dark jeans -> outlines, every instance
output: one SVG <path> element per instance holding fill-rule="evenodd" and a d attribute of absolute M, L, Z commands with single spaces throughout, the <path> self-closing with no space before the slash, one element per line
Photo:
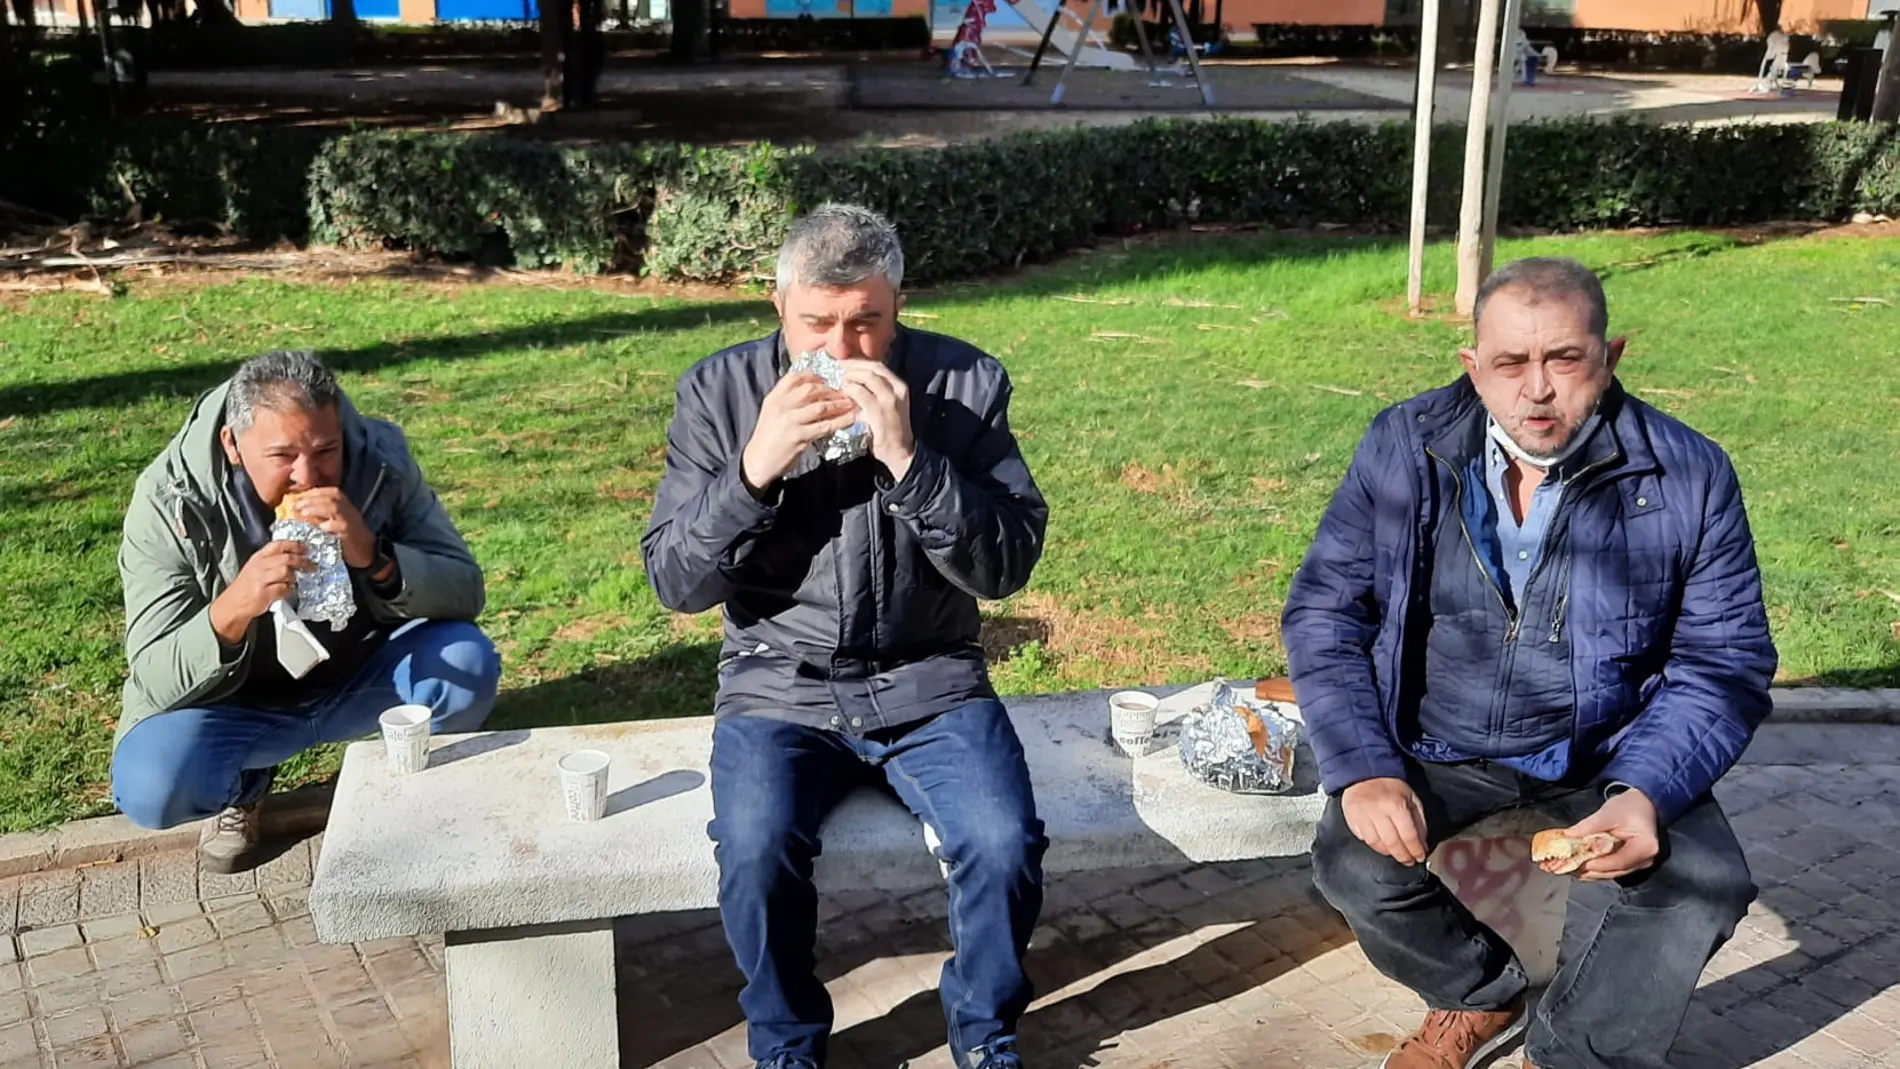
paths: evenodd
<path fill-rule="evenodd" d="M 1757 891 L 1739 844 L 1714 798 L 1704 796 L 1665 830 L 1657 864 L 1619 881 L 1619 896 L 1580 951 L 1562 964 L 1530 1023 L 1525 1052 L 1538 1069 L 1663 1069 L 1702 970 L 1745 914 Z M 1344 915 L 1374 967 L 1439 1009 L 1495 1010 L 1506 1006 L 1526 989 L 1526 977 L 1505 940 L 1479 922 L 1426 866 L 1407 866 L 1377 853 L 1351 834 L 1338 797 L 1330 799 L 1317 832 L 1313 857 L 1315 882 L 1325 897 Z M 1423 805 L 1432 847 L 1494 812 L 1523 805 L 1550 812 L 1559 827 L 1581 820 L 1603 804 L 1599 789 L 1546 783 L 1487 760 L 1444 765 L 1408 763 L 1408 777 Z"/>
<path fill-rule="evenodd" d="M 829 996 L 814 974 L 818 898 L 811 878 L 823 820 L 837 803 L 860 784 L 886 783 L 925 825 L 934 851 L 948 869 L 949 927 L 954 954 L 943 970 L 939 988 L 957 1065 L 968 1066 L 969 1052 L 1013 1037 L 1017 1021 L 1032 998 L 1022 959 L 1043 900 L 1041 862 L 1047 843 L 1034 803 L 1022 747 L 1000 703 L 980 700 L 917 724 L 862 738 L 754 716 L 725 716 L 715 724 L 711 771 L 720 910 L 727 937 L 746 982 L 739 999 L 748 1024 L 749 1053 L 757 1062 L 788 1054 L 823 1065 L 833 1016 Z"/>
<path fill-rule="evenodd" d="M 473 622 L 420 621 L 398 632 L 343 687 L 304 708 L 272 711 L 222 704 L 164 712 L 137 723 L 120 742 L 111 761 L 113 801 L 136 825 L 162 829 L 216 814 L 227 807 L 255 803 L 270 786 L 272 767 L 320 743 L 350 741 L 379 733 L 378 716 L 393 706 L 412 702 L 433 708 L 432 733 L 472 732 L 480 728 L 493 707 L 501 674 L 500 659 L 492 643 Z"/>

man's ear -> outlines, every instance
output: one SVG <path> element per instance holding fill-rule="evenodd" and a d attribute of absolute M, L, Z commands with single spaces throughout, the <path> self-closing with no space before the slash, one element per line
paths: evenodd
<path fill-rule="evenodd" d="M 777 315 L 782 323 L 784 316 L 784 302 L 782 293 L 775 290 L 772 295 L 771 299 Z"/>
<path fill-rule="evenodd" d="M 894 302 L 894 314 L 900 313 L 905 306 L 907 298 L 905 293 L 900 292 L 895 295 Z"/>
<path fill-rule="evenodd" d="M 220 441 L 227 459 L 230 464 L 235 467 L 242 467 L 241 455 L 238 450 L 233 430 L 228 426 L 220 427 Z"/>
<path fill-rule="evenodd" d="M 1459 353 L 1461 362 L 1467 373 L 1475 376 L 1478 366 L 1478 356 L 1474 348 L 1461 347 Z"/>
<path fill-rule="evenodd" d="M 1606 362 L 1607 369 L 1614 372 L 1624 353 L 1628 338 L 1622 336 L 1609 340 L 1607 347 Z"/>

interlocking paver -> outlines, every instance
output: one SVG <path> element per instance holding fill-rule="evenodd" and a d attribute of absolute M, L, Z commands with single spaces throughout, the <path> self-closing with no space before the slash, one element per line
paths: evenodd
<path fill-rule="evenodd" d="M 18 887 L 19 896 L 17 922 L 20 930 L 73 923 L 79 917 L 79 875 L 74 870 L 56 870 L 23 877 Z"/>
<path fill-rule="evenodd" d="M 200 879 L 188 850 L 118 867 L 137 876 L 143 921 L 159 931 L 143 939 L 131 913 L 42 922 L 18 937 L 24 963 L 0 962 L 0 1064 L 190 1066 L 446 1065 L 446 1017 L 439 936 L 342 947 L 318 944 L 307 910 L 308 851 L 294 847 L 248 878 Z M 1300 1069 L 1356 1069 L 1377 1061 L 1424 1013 L 1419 999 L 1376 975 L 1297 860 L 1100 873 L 1051 880 L 1029 963 L 1040 995 L 1023 1022 L 1024 1048 L 1037 1063 L 1101 1065 L 1102 1069 L 1226 1069 L 1265 1064 Z M 1886 892 L 1900 876 L 1900 853 L 1879 842 L 1884 826 L 1866 817 L 1900 796 L 1900 768 L 1749 766 L 1737 770 L 1721 791 L 1764 893 L 1707 973 L 1674 1058 L 1681 1067 L 1851 1069 L 1900 1063 L 1900 906 Z M 906 1060 L 916 1069 L 948 1069 L 934 987 L 948 947 L 941 887 L 893 898 L 860 891 L 821 899 L 823 964 L 839 1013 L 834 1069 L 880 1069 Z M 735 1000 L 739 979 L 712 911 L 628 920 L 616 927 L 622 956 L 621 997 L 649 1023 L 630 1041 L 629 1064 L 735 1069 L 750 1066 Z M 127 879 L 101 867 L 32 881 L 35 917 L 95 912 Z M 1573 927 L 1600 915 L 1614 889 L 1579 887 L 1572 904 Z M 20 887 L 25 879 L 0 884 L 0 912 Z"/>
<path fill-rule="evenodd" d="M 20 949 L 23 955 L 30 958 L 54 953 L 83 945 L 83 939 L 77 925 L 69 923 L 23 931 L 17 937 Z"/>
<path fill-rule="evenodd" d="M 192 851 L 176 851 L 145 856 L 138 861 L 141 909 L 153 923 L 158 923 L 152 916 L 153 907 L 180 905 L 195 906 L 199 899 L 197 876 L 197 858 Z"/>
<path fill-rule="evenodd" d="M 89 919 L 136 913 L 139 907 L 139 874 L 136 866 L 123 864 L 91 865 L 80 870 L 79 915 L 80 919 Z"/>
<path fill-rule="evenodd" d="M 10 1025 L 0 1025 L 0 1065 L 11 1067 L 31 1067 L 39 1064 L 39 1045 L 34 1025 L 30 1020 Z"/>

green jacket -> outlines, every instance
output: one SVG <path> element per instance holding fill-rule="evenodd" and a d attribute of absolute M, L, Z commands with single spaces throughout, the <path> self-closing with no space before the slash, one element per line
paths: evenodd
<path fill-rule="evenodd" d="M 228 382 L 200 396 L 183 428 L 138 479 L 124 523 L 119 560 L 126 613 L 125 649 L 129 670 L 115 744 L 140 720 L 172 710 L 213 703 L 241 688 L 249 672 L 258 627 L 269 626 L 268 614 L 254 621 L 245 642 L 235 651 L 224 650 L 210 624 L 209 605 L 236 577 L 244 561 L 234 532 L 243 530 L 235 504 L 229 500 L 229 465 L 220 441 Z M 484 606 L 485 588 L 481 570 L 418 467 L 399 427 L 359 415 L 345 397 L 340 404 L 346 461 L 342 489 L 373 531 L 393 541 L 402 584 L 394 597 L 380 600 L 358 583 L 359 608 L 383 620 L 473 620 Z"/>

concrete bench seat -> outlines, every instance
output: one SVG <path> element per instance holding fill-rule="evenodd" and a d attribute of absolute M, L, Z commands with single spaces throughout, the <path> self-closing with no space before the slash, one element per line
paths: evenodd
<path fill-rule="evenodd" d="M 717 871 L 706 829 L 712 815 L 709 782 L 711 718 L 690 719 L 481 733 L 434 738 L 429 768 L 407 777 L 389 771 L 379 739 L 348 748 L 309 897 L 319 938 L 336 943 L 441 933 L 445 936 L 452 1060 L 459 1069 L 539 1064 L 581 1069 L 618 1067 L 612 922 L 616 917 L 716 907 Z M 1293 794 L 1239 796 L 1204 784 L 1185 771 L 1172 744 L 1180 717 L 1211 693 L 1203 686 L 1163 693 L 1155 751 L 1131 761 L 1107 742 L 1107 692 L 1011 699 L 1008 707 L 1024 746 L 1050 845 L 1044 866 L 1050 873 L 1305 855 L 1323 805 L 1310 752 L 1301 747 Z M 913 891 L 943 881 L 917 820 L 888 795 L 867 790 L 848 799 L 826 823 L 816 877 L 820 888 Z M 607 816 L 594 824 L 566 819 L 554 763 L 566 751 L 592 747 L 612 755 Z M 1479 880 L 1500 901 L 1519 902 L 1525 880 Z M 1458 859 L 1461 873 L 1509 861 L 1507 848 Z M 1556 931 L 1561 934 L 1563 881 L 1557 881 Z"/>

